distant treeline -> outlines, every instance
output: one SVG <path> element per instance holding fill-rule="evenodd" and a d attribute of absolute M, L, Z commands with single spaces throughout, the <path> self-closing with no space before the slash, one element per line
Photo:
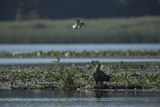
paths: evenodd
<path fill-rule="evenodd" d="M 0 0 L 0 20 L 16 20 L 37 19 L 61 19 L 77 17 L 89 18 L 93 18 L 120 17 L 130 17 L 137 16 L 156 15 L 160 15 L 160 0 Z"/>

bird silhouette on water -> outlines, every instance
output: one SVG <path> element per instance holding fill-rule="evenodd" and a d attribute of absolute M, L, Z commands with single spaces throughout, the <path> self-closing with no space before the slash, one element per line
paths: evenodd
<path fill-rule="evenodd" d="M 96 71 L 93 75 L 94 81 L 95 79 L 96 85 L 100 84 L 98 85 L 103 85 L 104 80 L 105 82 L 109 82 L 111 80 L 111 76 L 107 75 L 102 71 L 101 70 L 101 64 L 99 61 L 97 65 L 96 63 Z"/>

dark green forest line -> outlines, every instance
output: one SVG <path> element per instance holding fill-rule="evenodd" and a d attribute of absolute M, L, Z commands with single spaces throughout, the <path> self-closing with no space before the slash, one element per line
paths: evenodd
<path fill-rule="evenodd" d="M 99 18 L 126 17 L 140 16 L 153 15 L 160 15 L 160 0 L 0 0 L 0 20 L 18 20 L 39 19 L 65 19 L 77 17 L 90 18 Z"/>

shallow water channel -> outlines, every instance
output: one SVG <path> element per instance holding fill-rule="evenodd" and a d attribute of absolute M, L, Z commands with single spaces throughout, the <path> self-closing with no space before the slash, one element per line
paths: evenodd
<path fill-rule="evenodd" d="M 0 52 L 25 52 L 42 51 L 107 51 L 105 50 L 110 51 L 116 51 L 114 50 L 123 51 L 133 50 L 131 51 L 138 50 L 160 50 L 160 44 L 0 44 Z"/>
<path fill-rule="evenodd" d="M 117 62 L 117 64 L 122 63 L 160 63 L 160 59 L 158 58 L 125 58 L 121 57 L 123 58 L 61 58 L 59 62 L 57 62 L 57 59 L 55 58 L 0 58 L 0 65 L 31 65 L 35 64 L 39 65 L 48 64 L 54 64 L 58 63 L 62 64 L 84 64 L 91 63 L 93 61 L 99 61 L 103 63 L 112 63 L 116 64 Z"/>
<path fill-rule="evenodd" d="M 146 91 L 140 90 L 116 90 L 112 91 L 108 90 L 89 90 L 73 91 L 53 90 L 0 90 L 0 107 L 65 107 L 114 107 L 160 107 L 160 91 L 158 90 L 150 90 Z"/>

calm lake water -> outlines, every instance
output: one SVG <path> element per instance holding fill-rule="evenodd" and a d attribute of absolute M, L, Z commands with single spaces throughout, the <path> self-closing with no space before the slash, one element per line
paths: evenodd
<path fill-rule="evenodd" d="M 0 107 L 160 107 L 160 91 L 148 91 L 136 90 L 138 91 L 130 90 L 109 91 L 105 90 L 101 91 L 97 90 L 92 90 L 72 91 L 52 90 L 0 90 Z"/>
<path fill-rule="evenodd" d="M 125 51 L 128 50 L 160 50 L 160 44 L 1 44 L 0 47 L 0 52 L 5 51 L 13 52 L 18 51 L 26 52 L 39 51 L 98 51 L 115 50 Z"/>

